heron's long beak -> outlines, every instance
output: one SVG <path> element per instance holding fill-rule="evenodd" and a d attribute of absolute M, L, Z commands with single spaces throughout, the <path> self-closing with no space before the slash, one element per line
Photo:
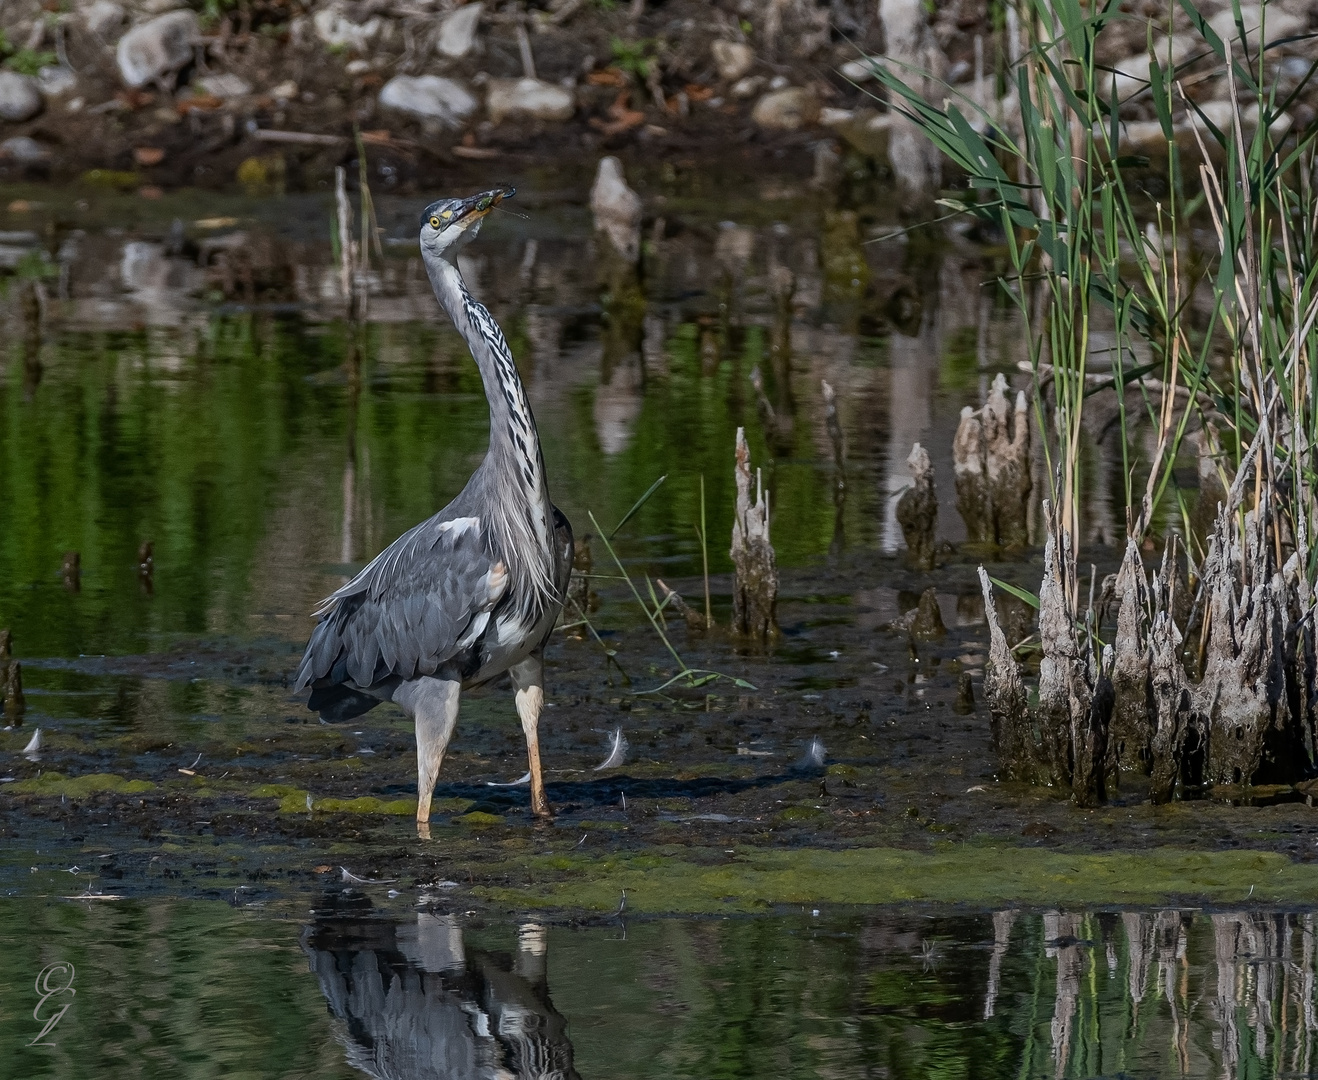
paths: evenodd
<path fill-rule="evenodd" d="M 461 223 L 465 226 L 472 224 L 486 215 L 502 201 L 515 195 L 516 189 L 508 184 L 476 194 L 464 200 L 455 214 L 455 224 Z"/>

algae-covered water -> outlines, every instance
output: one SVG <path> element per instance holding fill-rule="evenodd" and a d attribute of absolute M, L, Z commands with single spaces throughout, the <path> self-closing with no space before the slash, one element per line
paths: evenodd
<path fill-rule="evenodd" d="M 567 626 L 551 640 L 542 742 L 553 824 L 533 823 L 524 786 L 525 749 L 506 686 L 470 694 L 437 790 L 431 841 L 416 838 L 413 736 L 400 712 L 384 706 L 346 725 L 322 726 L 287 689 L 317 601 L 460 489 L 485 448 L 486 402 L 460 338 L 440 319 L 411 242 L 416 206 L 383 199 L 367 322 L 344 324 L 323 197 L 248 200 L 186 192 L 151 201 L 94 191 L 0 191 L 0 629 L 11 629 L 26 702 L 0 734 L 0 1075 L 903 1076 L 1310 1075 L 1318 832 L 1306 803 L 1148 805 L 1138 786 L 1087 812 L 1042 791 L 998 783 L 980 690 L 985 632 L 975 565 L 1001 553 L 968 549 L 955 508 L 950 446 L 960 408 L 978 403 L 996 372 L 1018 379 L 1023 342 L 992 287 L 996 255 L 963 236 L 905 232 L 884 200 L 836 201 L 792 180 L 745 181 L 717 200 L 659 176 L 638 180 L 649 209 L 639 271 L 601 257 L 584 210 L 584 185 L 558 177 L 519 185 L 522 217 L 492 217 L 462 269 L 507 333 L 535 407 L 554 499 L 593 546 L 589 625 Z M 667 478 L 613 540 L 638 589 L 660 577 L 703 608 L 702 483 L 714 621 L 729 621 L 733 440 L 742 425 L 771 498 L 783 637 L 766 651 L 668 621 L 669 640 L 686 664 L 726 676 L 692 689 L 651 693 L 678 670 L 598 538 L 661 476 Z M 928 575 L 903 566 L 895 502 L 913 441 L 929 447 L 939 483 L 940 569 Z M 1110 492 L 1101 483 L 1086 502 L 1085 549 L 1101 565 L 1114 530 Z M 934 587 L 946 633 L 918 642 L 888 626 Z M 1038 581 L 1037 555 L 1026 553 L 992 572 Z M 842 447 L 830 439 L 822 381 L 836 388 Z M 629 747 L 622 764 L 598 770 L 620 730 Z M 1119 448 L 1096 445 L 1095 461 L 1120 462 Z"/>

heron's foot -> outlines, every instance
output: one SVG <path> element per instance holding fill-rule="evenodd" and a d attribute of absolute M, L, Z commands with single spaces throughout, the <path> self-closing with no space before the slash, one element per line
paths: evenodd
<path fill-rule="evenodd" d="M 532 798 L 532 813 L 538 820 L 547 822 L 553 820 L 554 815 L 551 807 L 547 799 L 541 791 L 539 798 Z"/>
<path fill-rule="evenodd" d="M 428 819 L 424 820 L 418 819 L 416 823 L 418 839 L 428 841 L 432 839 L 431 832 L 430 823 Z"/>

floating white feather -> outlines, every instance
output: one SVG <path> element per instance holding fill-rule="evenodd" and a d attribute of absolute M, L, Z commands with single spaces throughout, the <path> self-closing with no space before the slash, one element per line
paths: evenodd
<path fill-rule="evenodd" d="M 612 735 L 610 752 L 603 762 L 596 766 L 593 771 L 600 771 L 621 766 L 625 762 L 629 745 L 620 726 Z"/>
<path fill-rule="evenodd" d="M 826 750 L 821 740 L 815 736 L 806 746 L 802 756 L 793 766 L 796 771 L 816 771 L 824 768 L 826 756 Z"/>

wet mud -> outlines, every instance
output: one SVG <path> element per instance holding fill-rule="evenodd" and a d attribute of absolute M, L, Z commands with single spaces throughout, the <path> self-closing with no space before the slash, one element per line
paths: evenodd
<path fill-rule="evenodd" d="M 524 772 L 524 748 L 506 687 L 492 686 L 469 700 L 437 791 L 432 842 L 415 839 L 414 745 L 402 717 L 382 708 L 343 726 L 322 725 L 285 689 L 295 652 L 274 642 L 238 650 L 194 642 L 172 655 L 29 662 L 29 712 L 22 727 L 4 732 L 6 763 L 0 797 L 6 887 L 55 892 L 289 895 L 340 882 L 425 896 L 459 888 L 469 904 L 609 911 L 621 900 L 637 912 L 751 910 L 799 902 L 1031 902 L 1045 881 L 1050 902 L 1143 902 L 1183 895 L 1220 902 L 1296 898 L 1318 885 L 1315 812 L 1302 801 L 1240 807 L 1204 802 L 1151 807 L 1145 791 L 1124 789 L 1105 807 L 1083 810 L 1050 791 L 997 781 L 986 710 L 958 713 L 959 686 L 982 672 L 984 629 L 973 602 L 978 583 L 966 564 L 943 568 L 936 597 L 948 630 L 939 641 L 918 641 L 891 625 L 927 579 L 893 562 L 876 567 L 845 560 L 834 566 L 784 574 L 779 606 L 784 637 L 768 651 L 744 651 L 729 639 L 693 634 L 683 643 L 687 662 L 721 670 L 755 684 L 756 690 L 643 693 L 672 672 L 639 627 L 620 636 L 631 685 L 610 674 L 595 643 L 557 635 L 547 658 L 552 707 L 541 730 L 553 824 L 533 822 L 526 787 L 502 786 Z M 177 700 L 175 724 L 149 723 L 133 705 L 93 739 L 78 723 L 62 723 L 29 760 L 19 754 L 31 731 L 79 697 L 88 712 L 152 698 Z M 597 772 L 619 727 L 631 747 L 629 761 Z M 598 619 L 603 625 L 627 619 L 622 597 L 605 589 Z M 727 579 L 715 582 L 715 606 L 730 607 Z"/>

